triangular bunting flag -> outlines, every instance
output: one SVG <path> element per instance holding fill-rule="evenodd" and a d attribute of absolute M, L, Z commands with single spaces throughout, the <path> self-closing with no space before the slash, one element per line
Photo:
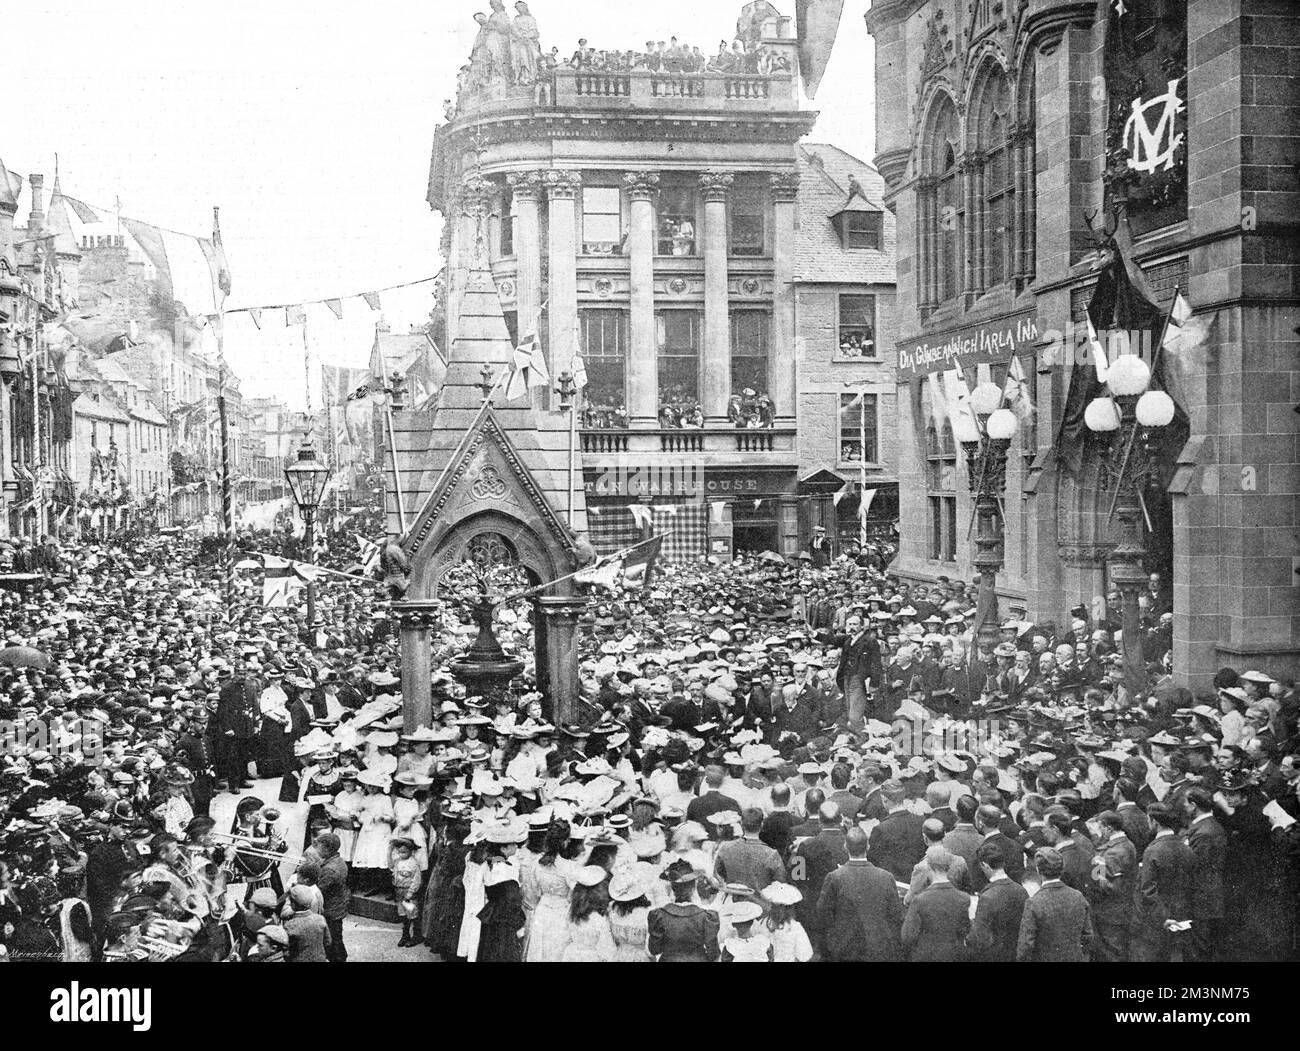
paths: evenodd
<path fill-rule="evenodd" d="M 362 293 L 362 298 L 371 310 L 376 311 L 381 310 L 380 294 L 377 292 Z"/>
<path fill-rule="evenodd" d="M 247 313 L 254 326 L 260 331 L 261 327 L 261 308 L 248 308 Z"/>
<path fill-rule="evenodd" d="M 306 319 L 305 308 L 301 305 L 290 305 L 285 308 L 286 318 L 286 325 L 291 326 L 305 323 Z"/>
<path fill-rule="evenodd" d="M 342 319 L 343 313 L 342 301 L 339 299 L 328 299 L 323 301 L 325 306 L 327 306 L 337 318 Z"/>

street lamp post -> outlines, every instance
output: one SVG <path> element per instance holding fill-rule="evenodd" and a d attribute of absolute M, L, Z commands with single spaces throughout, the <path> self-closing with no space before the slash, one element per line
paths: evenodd
<path fill-rule="evenodd" d="M 1117 439 L 1123 452 L 1118 464 L 1110 454 L 1102 458 L 1102 486 L 1107 487 L 1113 482 L 1116 487 L 1115 512 L 1120 522 L 1119 537 L 1109 559 L 1109 578 L 1120 592 L 1122 604 L 1122 647 L 1124 682 L 1131 698 L 1141 691 L 1147 679 L 1141 638 L 1139 596 L 1147 578 L 1143 565 L 1146 553 L 1143 531 L 1144 502 L 1141 494 L 1156 478 L 1157 465 L 1154 453 L 1157 432 L 1174 420 L 1175 408 L 1171 397 L 1162 390 L 1148 390 L 1151 370 L 1139 356 L 1126 353 L 1109 366 L 1107 380 L 1112 395 L 1095 398 L 1085 409 L 1085 425 L 1111 448 Z"/>
<path fill-rule="evenodd" d="M 978 421 L 978 440 L 962 442 L 967 462 L 968 480 L 976 511 L 975 553 L 972 561 L 980 576 L 980 586 L 977 600 L 976 639 L 981 652 L 988 653 L 998 644 L 999 623 L 996 587 L 997 575 L 1004 563 L 1004 524 L 1001 508 L 1008 448 L 1017 428 L 1017 419 L 1013 412 L 1003 406 L 1003 389 L 995 383 L 985 382 L 976 386 L 970 397 L 970 403 Z"/>
<path fill-rule="evenodd" d="M 304 542 L 307 554 L 305 559 L 311 562 L 314 552 L 314 526 L 316 512 L 321 502 L 330 472 L 329 466 L 317 460 L 309 435 L 298 450 L 297 459 L 285 468 L 284 472 L 294 499 L 304 522 Z M 308 580 L 306 587 L 307 595 L 308 633 L 313 640 L 317 624 L 314 580 Z"/>
<path fill-rule="evenodd" d="M 575 397 L 577 390 L 573 375 L 566 369 L 559 374 L 555 390 L 560 398 L 559 412 L 569 414 L 568 483 L 568 523 L 571 529 L 574 523 L 575 507 L 576 462 L 576 406 Z"/>

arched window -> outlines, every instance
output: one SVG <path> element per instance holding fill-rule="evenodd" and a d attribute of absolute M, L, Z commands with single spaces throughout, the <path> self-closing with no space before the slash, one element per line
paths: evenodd
<path fill-rule="evenodd" d="M 976 110 L 976 147 L 982 163 L 979 175 L 979 194 L 983 220 L 975 231 L 978 239 L 975 249 L 976 264 L 973 274 L 975 290 L 981 291 L 1011 280 L 1015 269 L 1015 246 L 1014 239 L 1017 157 L 1010 134 L 1011 98 L 1006 75 L 999 69 L 995 69 L 984 78 Z"/>
<path fill-rule="evenodd" d="M 961 289 L 962 241 L 965 213 L 957 156 L 958 128 L 956 109 L 948 95 L 940 95 L 933 101 L 922 145 L 922 172 L 917 201 L 918 254 L 920 261 L 920 303 L 923 311 L 928 311 L 956 297 Z"/>

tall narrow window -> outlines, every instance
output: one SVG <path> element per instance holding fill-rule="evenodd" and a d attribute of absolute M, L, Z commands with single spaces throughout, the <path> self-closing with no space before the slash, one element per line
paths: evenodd
<path fill-rule="evenodd" d="M 961 241 L 963 214 L 961 187 L 954 146 L 950 143 L 945 146 L 938 188 L 938 269 L 939 301 L 945 302 L 956 297 L 960 289 Z"/>
<path fill-rule="evenodd" d="M 698 311 L 675 310 L 657 312 L 656 317 L 659 397 L 661 416 L 666 406 L 678 412 L 695 410 L 699 403 L 699 372 L 701 315 Z"/>
<path fill-rule="evenodd" d="M 765 311 L 733 311 L 730 321 L 732 346 L 731 351 L 731 393 L 750 398 L 768 393 L 770 315 Z M 752 392 L 746 396 L 745 391 Z"/>
<path fill-rule="evenodd" d="M 878 356 L 875 339 L 875 297 L 868 295 L 840 295 L 838 314 L 838 356 L 845 358 L 874 358 Z"/>
<path fill-rule="evenodd" d="M 758 181 L 752 178 L 738 179 L 730 198 L 729 209 L 731 232 L 730 253 L 735 256 L 761 256 L 764 252 L 764 222 L 766 202 L 765 191 Z"/>
<path fill-rule="evenodd" d="M 589 255 L 614 255 L 620 248 L 622 236 L 621 223 L 621 201 L 620 190 L 616 187 L 589 186 L 583 188 L 583 252 Z"/>
<path fill-rule="evenodd" d="M 926 428 L 926 476 L 929 558 L 947 562 L 955 561 L 957 540 L 956 467 L 956 452 L 950 425 L 945 422 L 941 435 L 932 424 Z"/>
<path fill-rule="evenodd" d="M 980 240 L 975 249 L 976 273 L 983 278 L 981 287 L 990 288 L 1010 280 L 1014 270 L 1013 219 L 1015 200 L 1015 160 L 1009 134 L 1010 110 L 1010 92 L 1005 75 L 998 69 L 985 79 L 976 111 L 978 149 L 983 159 L 982 184 L 983 223 L 976 228 Z"/>
<path fill-rule="evenodd" d="M 517 213 L 517 204 L 513 192 L 508 188 L 503 191 L 500 225 L 500 241 L 499 248 L 501 256 L 505 257 L 514 256 L 514 224 Z"/>
<path fill-rule="evenodd" d="M 663 255 L 690 256 L 696 254 L 696 192 L 691 185 L 668 183 L 661 187 L 657 209 L 657 253 Z"/>
<path fill-rule="evenodd" d="M 585 309 L 580 312 L 581 351 L 587 374 L 587 384 L 583 395 L 585 407 L 597 417 L 591 421 L 595 425 L 612 426 L 615 412 L 625 407 L 627 316 L 624 311 L 615 309 Z"/>
<path fill-rule="evenodd" d="M 861 396 L 846 394 L 840 395 L 839 429 L 840 463 L 878 463 L 877 416 L 877 395 L 868 393 Z"/>

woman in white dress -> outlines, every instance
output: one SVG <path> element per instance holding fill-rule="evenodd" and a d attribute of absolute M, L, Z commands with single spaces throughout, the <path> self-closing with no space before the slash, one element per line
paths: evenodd
<path fill-rule="evenodd" d="M 767 934 L 773 947 L 773 962 L 809 962 L 813 955 L 813 949 L 805 929 L 795 917 L 794 908 L 802 899 L 802 893 L 789 883 L 775 882 L 766 887 L 760 894 L 771 908 L 765 923 Z"/>
<path fill-rule="evenodd" d="M 599 865 L 585 865 L 575 872 L 576 883 L 571 896 L 568 920 L 568 938 L 561 958 L 561 962 L 614 962 L 618 956 L 607 914 L 610 900 L 608 890 L 609 873 Z"/>
<path fill-rule="evenodd" d="M 358 810 L 357 817 L 359 824 L 352 864 L 358 890 L 362 893 L 373 892 L 381 888 L 389 868 L 390 846 L 394 817 L 392 801 L 388 794 L 389 780 L 385 774 L 369 769 L 361 772 L 358 779 L 366 794 Z"/>
<path fill-rule="evenodd" d="M 548 828 L 540 856 L 535 863 L 524 868 L 522 885 L 525 909 L 529 916 L 529 924 L 523 962 L 556 962 L 560 960 L 568 937 L 568 915 L 575 865 L 566 855 L 570 854 L 570 828 L 567 822 L 555 821 Z"/>
<path fill-rule="evenodd" d="M 637 872 L 624 870 L 617 873 L 610 879 L 609 892 L 611 902 L 608 917 L 616 952 L 615 961 L 636 963 L 653 962 L 648 950 L 648 918 L 651 905 L 645 885 Z"/>
<path fill-rule="evenodd" d="M 465 893 L 465 902 L 457 948 L 456 956 L 471 962 L 476 961 L 481 930 L 479 915 L 486 902 L 485 878 L 487 871 L 488 845 L 483 840 L 483 830 L 476 829 L 464 841 L 471 846 L 470 853 L 466 856 L 464 872 L 462 879 Z"/>
<path fill-rule="evenodd" d="M 416 791 L 430 787 L 432 779 L 409 770 L 395 775 L 394 783 L 400 793 L 393 801 L 394 825 L 394 836 L 410 839 L 415 845 L 413 856 L 422 874 L 427 872 L 429 865 L 428 837 L 424 822 L 427 803 L 416 798 Z"/>

